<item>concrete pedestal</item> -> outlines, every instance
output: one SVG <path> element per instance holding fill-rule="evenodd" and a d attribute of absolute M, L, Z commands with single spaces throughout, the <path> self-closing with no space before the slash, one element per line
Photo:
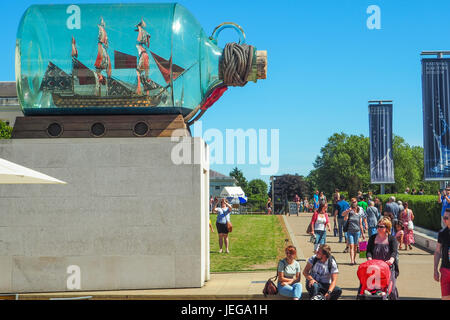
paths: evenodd
<path fill-rule="evenodd" d="M 182 142 L 171 141 L 171 138 L 117 138 L 81 139 L 40 139 L 0 140 L 0 157 L 67 182 L 67 185 L 0 185 L 0 292 L 33 292 L 138 289 L 200 287 L 209 279 L 209 215 L 209 157 L 208 146 L 199 138 L 183 138 Z M 193 164 L 175 164 L 173 160 L 181 146 L 190 151 Z"/>

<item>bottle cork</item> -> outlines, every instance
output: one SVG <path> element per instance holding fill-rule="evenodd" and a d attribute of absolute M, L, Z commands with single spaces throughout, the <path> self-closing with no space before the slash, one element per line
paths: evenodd
<path fill-rule="evenodd" d="M 257 50 L 256 53 L 256 59 L 257 75 L 257 79 L 266 79 L 267 73 L 267 51 L 265 50 Z"/>

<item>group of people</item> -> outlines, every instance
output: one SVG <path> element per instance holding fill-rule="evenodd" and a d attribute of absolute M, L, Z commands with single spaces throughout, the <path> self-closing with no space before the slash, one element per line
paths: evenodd
<path fill-rule="evenodd" d="M 356 255 L 359 251 L 358 246 L 360 239 L 365 240 L 365 232 L 368 232 L 367 255 L 368 260 L 375 259 L 384 261 L 391 267 L 391 276 L 394 288 L 391 294 L 391 299 L 398 299 L 398 294 L 395 284 L 395 280 L 399 275 L 398 262 L 398 249 L 404 243 L 405 249 L 414 242 L 412 230 L 408 229 L 408 222 L 414 220 L 414 216 L 407 203 L 404 203 L 400 214 L 400 207 L 392 197 L 383 212 L 381 202 L 377 197 L 366 202 L 366 197 L 360 194 L 358 198 L 352 198 L 349 204 L 336 188 L 333 198 L 333 207 L 334 227 L 341 243 L 345 238 L 347 246 L 344 252 L 350 252 L 350 265 L 356 265 Z M 331 257 L 331 249 L 326 243 L 327 231 L 331 232 L 330 221 L 327 210 L 328 205 L 326 201 L 320 202 L 312 217 L 310 225 L 311 234 L 314 239 L 314 256 L 309 259 L 303 274 L 307 279 L 306 288 L 313 300 L 319 297 L 326 299 L 338 299 L 342 291 L 336 284 L 338 270 L 336 261 Z M 301 285 L 298 277 L 292 283 L 280 280 L 280 294 L 299 299 L 298 292 L 301 296 Z M 283 266 L 290 265 L 288 255 L 284 262 L 280 262 L 278 269 L 280 279 L 284 279 Z M 321 278 L 318 274 L 326 276 L 325 280 L 316 280 L 314 276 Z M 397 238 L 392 225 L 396 224 Z M 324 262 L 314 267 L 318 260 Z M 315 268 L 320 268 L 320 273 L 315 272 Z M 399 234 L 402 238 L 398 242 Z"/>
<path fill-rule="evenodd" d="M 324 193 L 316 190 L 314 194 L 311 203 L 308 199 L 308 197 L 301 198 L 298 194 L 295 194 L 294 198 L 292 199 L 295 204 L 296 202 L 297 208 L 297 216 L 301 212 L 312 212 L 316 211 L 319 207 L 319 205 L 323 203 L 327 203 L 327 199 Z M 282 207 L 281 212 L 287 215 L 290 215 L 288 200 L 287 194 L 283 194 L 283 203 Z M 269 197 L 266 203 L 266 212 L 268 215 L 273 214 L 273 203 L 271 198 Z"/>
<path fill-rule="evenodd" d="M 414 215 L 407 202 L 396 201 L 394 196 L 390 197 L 384 208 L 379 198 L 367 197 L 371 199 L 366 203 L 366 197 L 360 193 L 357 198 L 352 198 L 349 204 L 344 197 L 336 188 L 333 198 L 333 208 L 334 228 L 340 243 L 345 239 L 346 245 L 345 253 L 350 253 L 350 265 L 356 265 L 356 256 L 360 239 L 365 240 L 365 232 L 368 232 L 366 255 L 368 260 L 383 260 L 390 266 L 393 288 L 390 299 L 398 299 L 398 292 L 395 284 L 399 274 L 398 257 L 398 250 L 411 248 L 414 241 L 413 225 Z M 327 211 L 328 205 L 325 195 L 316 191 L 314 198 L 314 212 L 310 224 L 311 234 L 314 239 L 314 255 L 308 259 L 307 264 L 302 274 L 306 280 L 305 286 L 311 298 L 315 300 L 324 299 L 338 300 L 343 290 L 336 285 L 339 271 L 337 263 L 331 253 L 331 248 L 326 244 L 327 230 L 331 233 L 330 219 Z M 442 229 L 439 233 L 434 259 L 434 277 L 436 281 L 440 281 L 443 299 L 450 300 L 450 187 L 439 193 L 438 202 L 442 204 Z M 287 257 L 279 261 L 278 268 L 278 289 L 280 294 L 295 299 L 300 299 L 302 294 L 301 275 L 300 265 L 296 259 L 296 247 L 288 246 L 285 251 Z M 215 199 L 210 211 L 217 213 L 216 227 L 219 235 L 219 252 L 223 253 L 223 245 L 225 245 L 225 252 L 229 253 L 230 214 L 233 207 L 224 199 L 219 200 Z"/>
<path fill-rule="evenodd" d="M 306 266 L 302 274 L 300 265 L 296 259 L 296 247 L 288 246 L 285 251 L 286 257 L 278 262 L 278 289 L 280 294 L 295 300 L 300 299 L 302 295 L 301 274 L 305 277 L 305 285 L 311 300 L 336 300 L 342 295 L 342 289 L 337 286 L 337 281 L 339 272 L 337 263 L 331 253 L 331 248 L 322 242 L 314 248 L 315 254 L 307 260 Z M 368 227 L 369 235 L 367 247 L 367 260 L 382 260 L 388 265 L 391 273 L 390 277 L 392 284 L 392 289 L 389 295 L 390 299 L 394 300 L 398 299 L 398 291 L 396 285 L 396 280 L 399 275 L 399 266 L 398 251 L 403 243 L 398 241 L 398 234 L 402 234 L 403 229 L 399 228 L 403 224 L 407 228 L 407 221 L 415 219 L 406 202 L 402 204 L 403 208 L 400 215 L 396 214 L 398 204 L 391 196 L 382 216 L 374 205 L 374 201 L 368 201 L 366 223 Z M 445 208 L 443 219 L 445 226 L 438 234 L 438 241 L 434 256 L 434 279 L 441 284 L 442 299 L 450 301 L 450 208 Z M 342 210 L 345 197 L 341 196 L 335 211 L 341 210 L 343 217 L 350 221 L 346 229 L 349 243 L 356 242 L 359 238 L 358 233 L 363 230 L 362 215 L 358 218 L 351 218 L 361 214 L 363 210 L 356 198 L 352 198 L 349 208 Z M 329 227 L 329 220 L 325 209 L 326 205 L 320 205 L 317 211 L 313 214 L 314 233 L 323 239 L 324 230 L 318 230 L 315 226 Z M 397 236 L 393 235 L 393 222 L 397 224 Z M 351 257 L 354 263 L 354 250 L 350 249 Z"/>
<path fill-rule="evenodd" d="M 308 259 L 306 266 L 302 273 L 305 278 L 305 286 L 312 300 L 336 300 L 342 295 L 342 289 L 336 285 L 339 271 L 337 263 L 331 254 L 331 248 L 327 245 L 321 245 L 317 251 L 317 253 Z M 285 249 L 286 257 L 278 262 L 278 283 L 277 285 L 279 293 L 284 296 L 289 297 L 295 300 L 299 300 L 302 295 L 301 272 L 300 264 L 296 259 L 297 252 L 295 247 L 291 245 Z"/>
<path fill-rule="evenodd" d="M 414 187 L 412 190 L 408 187 L 406 188 L 404 193 L 406 194 L 417 195 L 424 195 L 425 193 L 423 188 L 421 188 L 418 192 Z"/>
<path fill-rule="evenodd" d="M 358 203 L 356 198 L 351 198 L 351 204 L 346 203 L 344 195 L 340 195 L 334 211 L 334 218 L 338 220 L 339 230 L 339 243 L 345 237 L 350 253 L 351 265 L 355 265 L 356 252 L 360 237 L 365 240 L 364 231 L 370 230 L 367 248 L 367 259 L 383 260 L 388 264 L 391 270 L 393 288 L 390 299 L 398 299 L 398 294 L 395 284 L 395 280 L 399 275 L 398 262 L 398 248 L 397 239 L 391 235 L 392 226 L 391 219 L 386 216 L 382 217 L 372 200 L 364 207 L 364 197 L 360 198 Z M 308 261 L 303 273 L 306 279 L 306 287 L 311 299 L 316 300 L 327 299 L 336 300 L 342 295 L 342 289 L 337 286 L 338 268 L 337 263 L 331 254 L 331 249 L 326 243 L 326 231 L 331 231 L 330 222 L 327 211 L 327 203 L 321 203 L 313 215 L 311 222 L 311 234 L 315 237 L 314 254 Z M 302 287 L 300 283 L 300 265 L 294 259 L 296 251 L 294 247 L 290 246 L 286 250 L 286 258 L 280 261 L 278 267 L 278 286 L 280 294 L 295 299 L 300 299 L 302 292 Z"/>

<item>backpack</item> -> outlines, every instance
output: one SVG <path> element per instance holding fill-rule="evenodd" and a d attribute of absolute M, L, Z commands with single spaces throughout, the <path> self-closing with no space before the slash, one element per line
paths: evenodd
<path fill-rule="evenodd" d="M 328 259 L 328 270 L 331 275 L 332 263 L 334 261 L 335 261 L 337 266 L 337 263 L 334 257 L 331 255 Z M 316 257 L 314 257 L 311 269 L 315 266 L 314 265 L 320 260 Z"/>

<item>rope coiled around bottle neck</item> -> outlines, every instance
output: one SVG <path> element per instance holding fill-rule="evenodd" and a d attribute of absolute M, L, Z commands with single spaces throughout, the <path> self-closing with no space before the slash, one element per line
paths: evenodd
<path fill-rule="evenodd" d="M 220 66 L 221 66 L 221 72 L 223 83 L 228 86 L 244 86 L 248 82 L 247 79 L 250 73 L 252 66 L 253 59 L 254 47 L 246 44 L 240 45 L 236 43 L 227 43 L 224 49 Z"/>

